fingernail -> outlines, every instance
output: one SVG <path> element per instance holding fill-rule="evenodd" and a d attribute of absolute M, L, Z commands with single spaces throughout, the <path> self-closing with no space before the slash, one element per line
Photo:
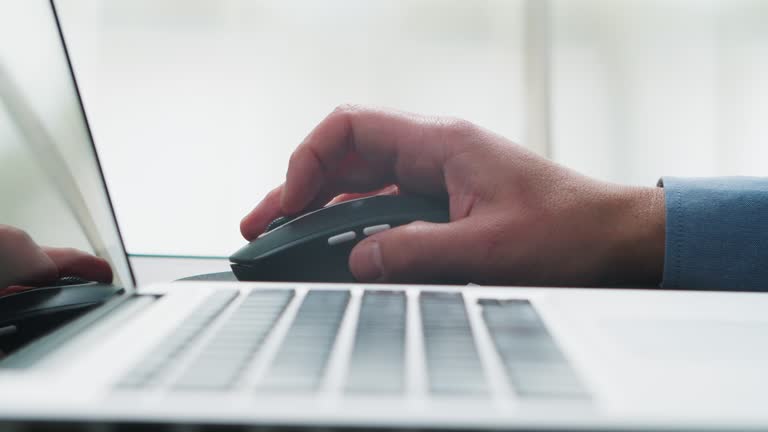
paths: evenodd
<path fill-rule="evenodd" d="M 360 245 L 355 250 L 351 258 L 351 265 L 355 278 L 360 281 L 370 282 L 380 280 L 383 275 L 383 264 L 381 250 L 379 242 L 375 240 L 371 240 Z"/>

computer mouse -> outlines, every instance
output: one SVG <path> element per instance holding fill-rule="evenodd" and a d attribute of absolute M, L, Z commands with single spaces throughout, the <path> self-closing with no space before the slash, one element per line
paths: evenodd
<path fill-rule="evenodd" d="M 98 305 L 104 302 L 122 290 L 114 285 L 92 282 L 70 278 L 63 278 L 54 286 L 32 288 L 0 297 L 0 329 L 16 332 L 24 330 L 26 326 L 32 326 L 39 327 L 47 321 L 58 321 L 63 317 L 69 317 Z"/>
<path fill-rule="evenodd" d="M 348 266 L 348 261 L 351 250 L 359 241 L 378 232 L 415 221 L 424 221 L 440 223 L 449 221 L 449 206 L 447 200 L 437 200 L 413 195 L 380 195 L 342 202 L 291 218 L 281 218 L 273 222 L 262 235 L 230 256 L 231 267 L 237 279 L 247 281 L 355 282 Z"/>

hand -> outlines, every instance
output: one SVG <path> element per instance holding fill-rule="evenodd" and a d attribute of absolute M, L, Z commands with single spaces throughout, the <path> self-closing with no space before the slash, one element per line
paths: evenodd
<path fill-rule="evenodd" d="M 107 283 L 112 281 L 112 272 L 108 264 L 105 260 L 75 249 L 41 247 L 37 245 L 27 233 L 17 228 L 5 225 L 0 225 L 0 294 L 7 294 L 23 287 L 40 286 L 50 283 L 63 276 L 75 276 L 89 280 Z"/>
<path fill-rule="evenodd" d="M 361 241 L 352 251 L 348 265 L 357 280 L 382 282 L 471 281 L 484 284 L 593 286 L 617 283 L 658 283 L 661 279 L 664 255 L 664 198 L 662 189 L 621 186 L 594 180 L 541 157 L 497 135 L 465 121 L 346 106 L 339 108 L 324 119 L 292 154 L 285 183 L 274 189 L 240 224 L 245 239 L 255 239 L 275 217 L 294 214 L 322 205 L 344 193 L 364 193 L 395 186 L 400 192 L 449 198 L 451 223 L 440 224 L 416 222 L 376 234 Z"/>

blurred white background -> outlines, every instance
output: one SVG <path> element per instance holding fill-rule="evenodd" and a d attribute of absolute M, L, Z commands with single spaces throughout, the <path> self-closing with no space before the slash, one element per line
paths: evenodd
<path fill-rule="evenodd" d="M 244 243 L 238 232 L 239 219 L 283 178 L 289 153 L 322 117 L 340 103 L 373 104 L 432 114 L 447 114 L 469 119 L 588 174 L 618 182 L 652 185 L 660 175 L 768 175 L 768 2 L 756 0 L 483 0 L 305 0 L 58 0 L 59 12 L 129 253 L 226 256 Z"/>

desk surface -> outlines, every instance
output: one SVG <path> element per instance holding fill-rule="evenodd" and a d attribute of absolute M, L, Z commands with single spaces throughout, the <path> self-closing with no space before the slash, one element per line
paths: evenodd
<path fill-rule="evenodd" d="M 210 258 L 188 257 L 166 256 L 129 256 L 130 262 L 133 269 L 137 284 L 144 285 L 156 282 L 166 282 L 199 274 L 222 272 L 230 270 L 228 258 Z"/>

